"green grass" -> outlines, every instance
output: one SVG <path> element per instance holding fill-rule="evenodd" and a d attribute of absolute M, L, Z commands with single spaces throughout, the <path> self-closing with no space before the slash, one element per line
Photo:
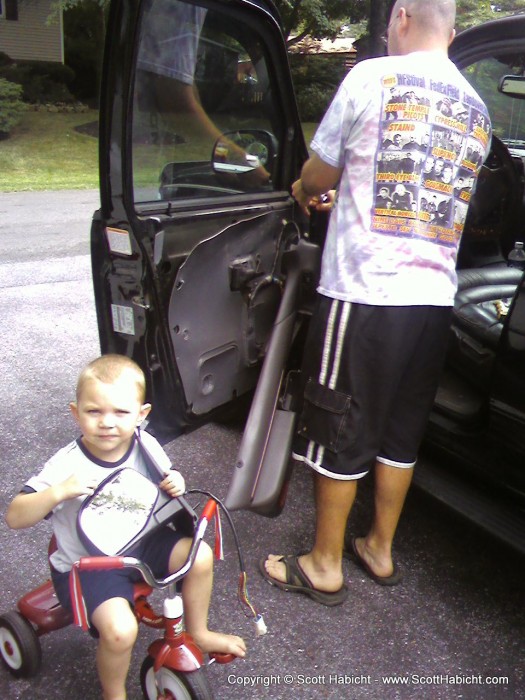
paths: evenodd
<path fill-rule="evenodd" d="M 95 122 L 98 117 L 97 111 L 92 110 L 85 113 L 71 114 L 29 111 L 25 113 L 21 122 L 12 132 L 9 138 L 0 142 L 0 191 L 6 192 L 36 190 L 87 189 L 99 189 L 98 164 L 98 140 L 94 137 L 77 132 L 74 127 Z M 316 125 L 312 124 L 303 124 L 307 145 L 310 140 Z"/>
<path fill-rule="evenodd" d="M 12 132 L 9 138 L 0 142 L 0 191 L 48 190 L 71 189 L 99 189 L 98 166 L 98 139 L 76 132 L 73 127 L 95 121 L 98 117 L 98 112 L 93 110 L 85 113 L 71 114 L 29 111 L 25 113 L 21 122 Z"/>
<path fill-rule="evenodd" d="M 302 124 L 303 132 L 306 143 L 308 147 L 318 125 L 319 124 L 310 122 Z"/>

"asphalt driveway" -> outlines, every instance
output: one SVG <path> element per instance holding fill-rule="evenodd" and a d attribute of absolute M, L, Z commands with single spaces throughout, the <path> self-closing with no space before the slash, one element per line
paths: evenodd
<path fill-rule="evenodd" d="M 429 700 L 525 698 L 525 607 L 523 603 L 523 558 L 418 491 L 411 490 L 396 540 L 396 559 L 404 574 L 404 583 L 392 589 L 380 588 L 350 561 L 344 565 L 351 596 L 342 607 L 327 609 L 300 595 L 283 593 L 267 584 L 258 573 L 258 560 L 268 553 L 296 553 L 309 546 L 313 532 L 312 486 L 309 471 L 297 466 L 282 516 L 271 520 L 245 511 L 233 514 L 248 571 L 248 584 L 252 602 L 264 614 L 269 634 L 258 639 L 236 600 L 238 569 L 233 540 L 224 522 L 226 561 L 217 563 L 211 625 L 246 636 L 249 652 L 245 660 L 208 668 L 217 700 L 321 698 Z M 4 400 L 0 421 L 2 475 L 0 505 L 2 513 L 23 482 L 55 451 L 77 435 L 68 409 L 79 368 L 99 352 L 90 274 L 89 247 L 89 220 L 98 203 L 97 192 L 0 194 L 0 312 L 2 320 L 0 371 Z M 96 677 L 93 639 L 71 627 L 42 638 L 43 662 L 40 674 L 34 679 L 17 681 L 0 668 L 0 696 L 6 700 L 66 698 L 93 700 L 100 697 Z M 233 423 L 215 423 L 166 445 L 167 451 L 186 476 L 188 484 L 225 496 L 243 426 Z M 2 611 L 13 609 L 19 597 L 48 577 L 45 553 L 50 530 L 45 522 L 30 530 L 15 532 L 0 524 Z M 153 633 L 143 629 L 136 647 L 129 683 L 129 700 L 140 699 L 139 668 Z M 349 525 L 356 534 L 365 530 L 371 511 L 370 484 L 364 483 Z"/>

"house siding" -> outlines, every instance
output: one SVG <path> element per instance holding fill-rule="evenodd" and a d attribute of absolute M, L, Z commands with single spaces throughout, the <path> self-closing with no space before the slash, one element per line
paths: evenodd
<path fill-rule="evenodd" d="M 29 2 L 18 2 L 18 20 L 0 19 L 0 50 L 14 60 L 31 60 L 50 61 L 64 63 L 62 19 L 61 12 L 59 17 L 48 23 L 48 18 L 51 12 L 51 0 L 33 0 Z"/>

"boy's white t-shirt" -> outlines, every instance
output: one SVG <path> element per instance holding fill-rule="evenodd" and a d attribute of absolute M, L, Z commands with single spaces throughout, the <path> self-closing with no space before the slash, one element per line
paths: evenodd
<path fill-rule="evenodd" d="M 38 492 L 64 481 L 71 475 L 75 474 L 86 480 L 95 479 L 100 483 L 113 472 L 124 467 L 133 469 L 148 477 L 147 467 L 137 442 L 133 440 L 127 453 L 122 459 L 114 463 L 97 460 L 89 454 L 78 439 L 60 450 L 48 460 L 39 474 L 26 482 L 27 489 Z M 64 501 L 54 508 L 51 514 L 51 520 L 59 549 L 50 556 L 51 565 L 59 572 L 68 572 L 75 562 L 89 553 L 82 544 L 77 534 L 76 526 L 78 513 L 86 495 Z M 154 458 L 161 470 L 168 472 L 172 466 L 170 460 L 157 440 L 151 434 L 141 431 L 141 438 L 146 448 Z"/>
<path fill-rule="evenodd" d="M 357 64 L 345 78 L 312 140 L 311 148 L 327 164 L 343 170 L 324 248 L 319 293 L 339 300 L 375 305 L 453 305 L 457 282 L 455 269 L 458 245 L 477 174 L 489 150 L 491 130 L 487 109 L 478 95 L 450 60 L 440 52 L 417 52 L 406 55 L 371 59 Z"/>

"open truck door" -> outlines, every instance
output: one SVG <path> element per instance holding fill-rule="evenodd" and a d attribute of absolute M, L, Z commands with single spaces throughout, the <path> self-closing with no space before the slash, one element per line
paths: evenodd
<path fill-rule="evenodd" d="M 151 422 L 155 434 L 172 438 L 220 415 L 237 401 L 256 392 L 237 460 L 232 454 L 233 481 L 227 500 L 229 507 L 274 512 L 288 456 L 294 418 L 284 396 L 290 349 L 297 332 L 297 303 L 308 279 L 312 290 L 320 255 L 319 247 L 306 238 L 289 190 L 307 156 L 291 83 L 286 48 L 275 8 L 265 0 L 256 2 L 215 0 L 192 3 L 181 0 L 113 0 L 110 7 L 100 110 L 100 173 L 101 207 L 93 219 L 91 238 L 94 286 L 102 353 L 115 352 L 130 356 L 145 370 L 152 409 Z M 261 466 L 270 448 L 272 455 L 281 454 L 280 477 L 261 481 Z M 280 450 L 272 449 L 277 435 Z"/>

